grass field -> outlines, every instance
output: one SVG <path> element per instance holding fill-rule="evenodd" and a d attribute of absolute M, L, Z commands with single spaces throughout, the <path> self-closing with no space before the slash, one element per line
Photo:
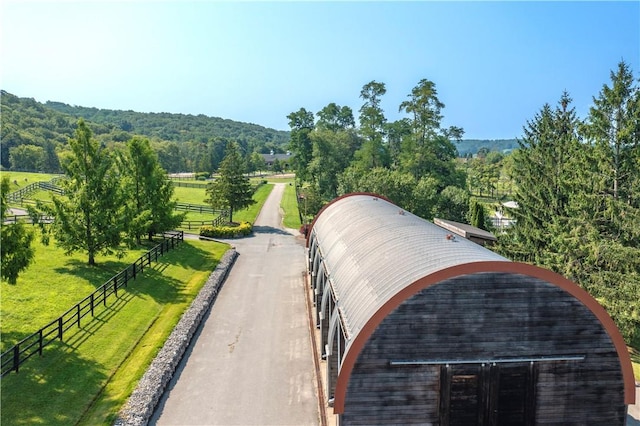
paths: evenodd
<path fill-rule="evenodd" d="M 293 184 L 293 179 L 287 179 L 289 180 L 284 182 L 287 183 L 281 203 L 281 207 L 284 213 L 283 223 L 286 228 L 298 230 L 301 225 L 300 217 L 298 209 L 298 204 L 296 199 L 295 188 Z"/>
<path fill-rule="evenodd" d="M 0 177 L 8 176 L 10 181 L 10 192 L 16 191 L 29 185 L 36 182 L 47 182 L 56 177 L 61 175 L 50 174 L 40 173 L 20 172 L 14 171 L 4 171 L 4 170 L 0 172 Z"/>
<path fill-rule="evenodd" d="M 57 342 L 46 348 L 43 356 L 30 359 L 22 366 L 19 374 L 11 373 L 1 380 L 1 424 L 14 425 L 45 424 L 50 425 L 87 424 L 109 424 L 177 322 L 181 314 L 198 292 L 228 246 L 218 243 L 199 241 L 187 241 L 176 250 L 169 252 L 129 286 L 126 292 L 93 319 L 66 337 L 64 343 Z M 60 255 L 52 246 L 43 250 L 40 246 L 32 271 L 27 271 L 14 287 L 2 282 L 2 324 L 3 344 L 7 344 L 23 334 L 34 332 L 52 317 L 56 317 L 108 279 L 127 262 L 112 258 L 97 259 L 100 264 L 97 268 L 87 268 L 82 259 Z"/>

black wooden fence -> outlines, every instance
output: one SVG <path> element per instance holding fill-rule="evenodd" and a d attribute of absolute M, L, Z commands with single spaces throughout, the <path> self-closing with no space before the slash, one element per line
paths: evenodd
<path fill-rule="evenodd" d="M 57 340 L 63 341 L 64 333 L 74 326 L 81 327 L 81 320 L 88 315 L 94 316 L 96 310 L 107 306 L 108 299 L 112 296 L 117 299 L 119 289 L 125 287 L 140 274 L 144 272 L 144 268 L 150 266 L 152 261 L 157 261 L 160 256 L 179 245 L 184 239 L 184 234 L 181 230 L 163 233 L 163 240 L 158 244 L 128 267 L 116 275 L 57 319 L 51 322 L 33 334 L 25 338 L 8 350 L 0 355 L 0 370 L 2 378 L 11 371 L 18 372 L 21 365 L 35 354 L 42 355 L 43 348 Z"/>
<path fill-rule="evenodd" d="M 189 230 L 194 229 L 198 229 L 202 226 L 209 225 L 216 227 L 216 226 L 220 226 L 224 224 L 228 221 L 229 211 L 227 210 L 218 210 L 219 215 L 215 219 L 211 220 L 201 221 L 185 221 L 181 222 L 180 228 Z"/>
<path fill-rule="evenodd" d="M 178 202 L 176 205 L 175 210 L 186 211 L 190 211 L 202 213 L 209 213 L 214 214 L 223 212 L 218 209 L 214 209 L 209 205 L 199 205 L 195 204 L 183 203 Z"/>
<path fill-rule="evenodd" d="M 171 178 L 173 183 L 173 186 L 176 187 L 198 188 L 200 188 L 204 189 L 208 187 L 208 183 L 202 183 L 182 182 L 172 180 L 175 178 Z"/>
<path fill-rule="evenodd" d="M 15 215 L 5 216 L 4 220 L 4 224 L 14 224 L 19 222 L 32 224 L 34 218 L 30 215 Z M 40 214 L 37 219 L 39 223 L 52 223 L 54 219 L 53 217 L 48 215 Z"/>
<path fill-rule="evenodd" d="M 56 185 L 54 184 L 60 180 L 59 178 L 55 178 L 48 182 L 37 182 L 30 184 L 23 188 L 17 191 L 12 192 L 7 195 L 7 201 L 10 203 L 20 203 L 30 194 L 38 190 L 46 190 L 60 195 L 64 195 L 64 190 Z"/>

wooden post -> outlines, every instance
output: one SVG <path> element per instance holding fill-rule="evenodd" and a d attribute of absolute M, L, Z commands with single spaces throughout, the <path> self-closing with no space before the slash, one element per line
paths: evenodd
<path fill-rule="evenodd" d="M 63 336 L 62 318 L 63 317 L 59 317 L 58 320 L 58 336 L 62 342 Z"/>
<path fill-rule="evenodd" d="M 42 356 L 43 346 L 43 331 L 41 328 L 39 331 L 39 345 L 38 352 L 39 356 Z"/>
<path fill-rule="evenodd" d="M 117 298 L 118 294 L 117 296 L 117 275 L 116 275 L 113 280 L 113 285 L 115 297 Z"/>
<path fill-rule="evenodd" d="M 80 329 L 80 305 L 79 303 L 76 305 L 77 309 L 77 324 Z"/>
<path fill-rule="evenodd" d="M 91 293 L 90 298 L 90 309 L 92 317 L 94 316 L 94 293 Z"/>
<path fill-rule="evenodd" d="M 106 299 L 107 295 L 106 297 L 107 284 L 103 285 L 103 303 L 105 307 L 107 306 Z"/>
<path fill-rule="evenodd" d="M 18 373 L 20 361 L 19 363 L 19 346 L 20 345 L 16 344 L 13 349 L 13 363 L 15 372 Z"/>

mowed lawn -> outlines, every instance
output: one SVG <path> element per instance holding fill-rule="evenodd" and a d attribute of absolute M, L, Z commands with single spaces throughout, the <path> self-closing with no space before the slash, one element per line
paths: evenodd
<path fill-rule="evenodd" d="M 82 328 L 69 330 L 61 342 L 56 342 L 45 349 L 42 357 L 35 356 L 22 365 L 18 374 L 11 373 L 1 380 L 1 424 L 39 424 L 56 425 L 79 424 L 85 425 L 110 424 L 183 312 L 200 289 L 228 246 L 220 243 L 190 240 L 160 259 L 103 310 L 97 310 L 95 319 L 83 318 Z M 53 320 L 135 260 L 151 247 L 143 247 L 129 251 L 124 259 L 98 256 L 96 268 L 86 266 L 86 254 L 78 253 L 67 257 L 53 242 L 48 247 L 36 242 L 36 261 L 19 278 L 15 287 L 2 282 L 2 346 L 4 350 Z M 266 184 L 259 187 L 254 196 L 255 204 L 234 214 L 234 221 L 254 221 L 274 185 Z M 205 191 L 197 188 L 176 188 L 176 200 L 200 204 Z"/>
<path fill-rule="evenodd" d="M 96 310 L 96 318 L 84 317 L 81 328 L 73 328 L 65 334 L 64 339 L 45 348 L 43 357 L 35 356 L 25 362 L 18 373 L 10 373 L 1 380 L 1 425 L 29 425 L 110 424 L 120 408 L 179 319 L 215 267 L 228 246 L 220 243 L 192 240 L 185 242 L 162 257 L 133 282 L 104 308 Z M 2 284 L 2 302 L 1 306 L 3 350 L 57 317 L 140 256 L 147 248 L 130 251 L 125 259 L 99 256 L 97 267 L 89 268 L 83 254 L 67 256 L 54 245 L 46 246 L 36 243 L 36 260 L 20 277 L 16 285 Z"/>

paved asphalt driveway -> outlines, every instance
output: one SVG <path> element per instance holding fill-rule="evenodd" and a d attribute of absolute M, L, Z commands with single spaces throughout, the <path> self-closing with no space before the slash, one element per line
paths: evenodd
<path fill-rule="evenodd" d="M 165 425 L 319 425 L 319 418 L 313 359 L 307 317 L 303 276 L 304 269 L 304 241 L 296 231 L 284 230 L 281 226 L 280 202 L 285 184 L 277 184 L 265 204 L 254 226 L 254 236 L 229 242 L 237 248 L 239 256 L 202 327 L 194 339 L 157 409 L 150 424 Z"/>

